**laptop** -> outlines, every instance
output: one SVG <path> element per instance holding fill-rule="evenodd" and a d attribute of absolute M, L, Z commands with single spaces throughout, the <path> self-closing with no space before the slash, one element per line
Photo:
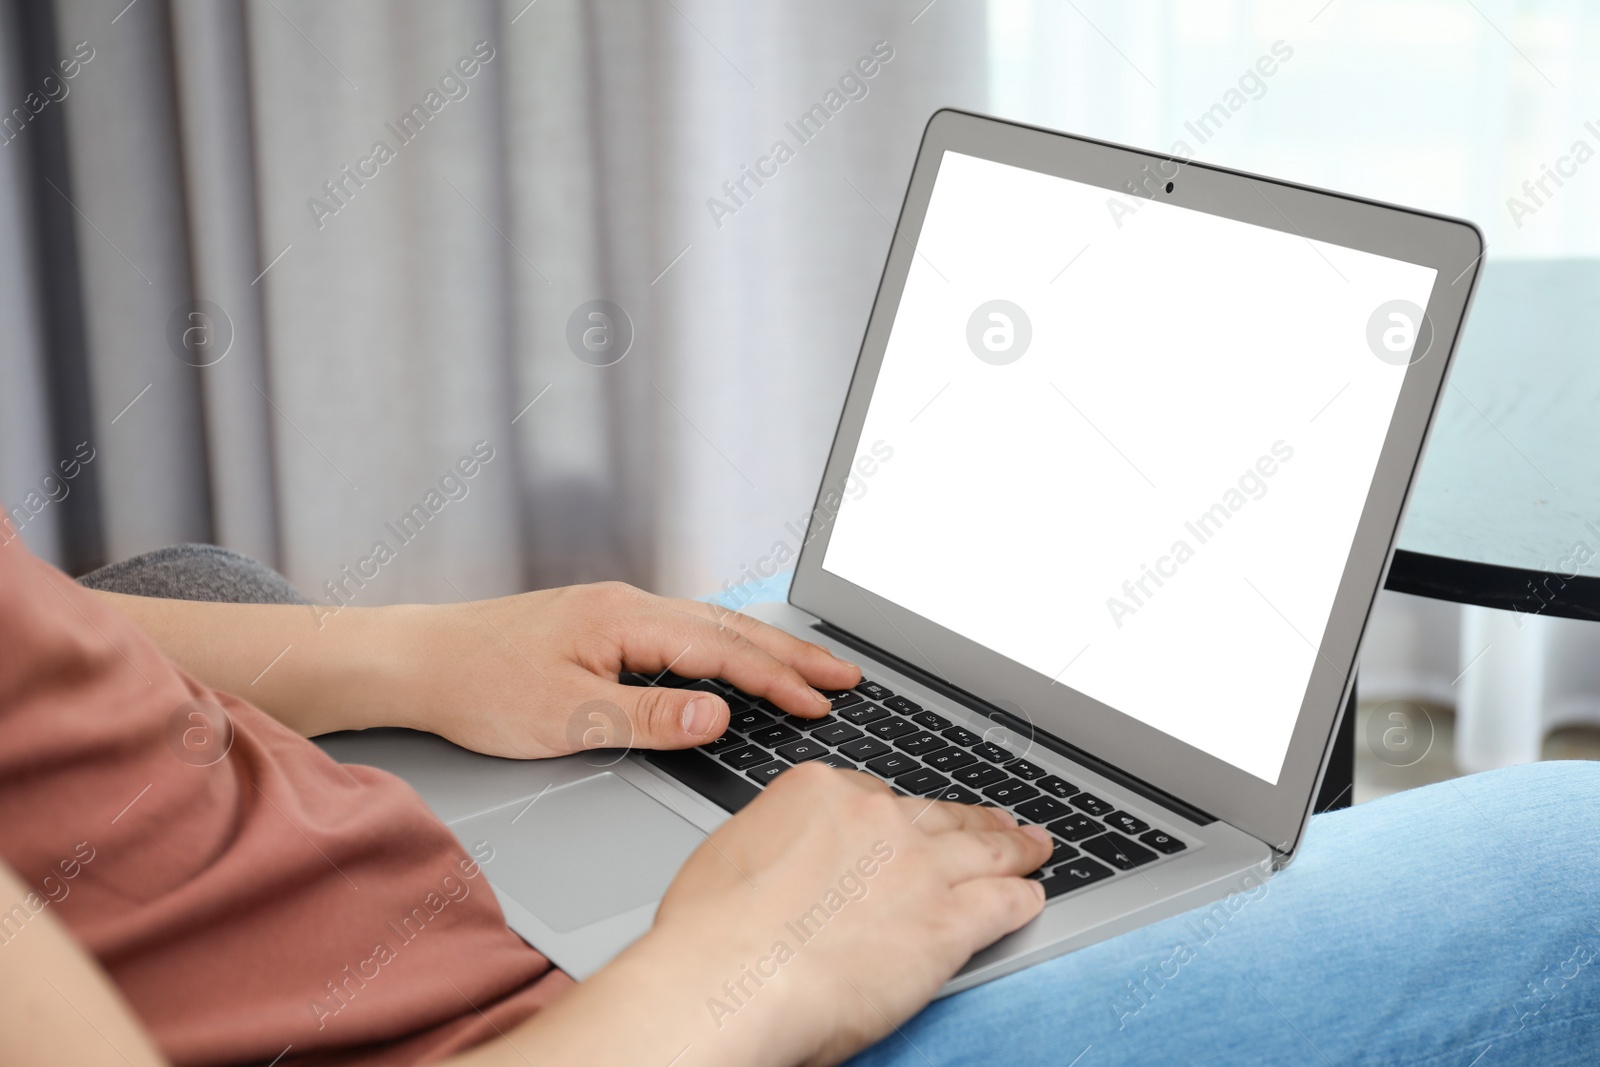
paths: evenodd
<path fill-rule="evenodd" d="M 578 979 L 593 973 L 649 927 L 663 889 L 702 838 L 793 765 L 815 759 L 877 775 L 908 795 L 1001 806 L 1053 833 L 1056 852 L 1039 872 L 1048 900 L 1037 919 L 976 955 L 940 992 L 945 995 L 1183 911 L 1254 890 L 1296 857 L 1353 679 L 1359 649 L 1478 275 L 1485 244 L 1471 223 L 949 109 L 933 115 L 923 137 L 786 602 L 749 606 L 748 613 L 862 665 L 865 679 L 821 720 L 799 720 L 718 680 L 629 675 L 628 684 L 702 687 L 728 698 L 733 722 L 714 744 L 680 753 L 597 748 L 554 760 L 522 762 L 471 754 L 433 736 L 390 730 L 322 739 L 336 759 L 386 767 L 410 781 L 482 865 L 513 929 Z M 618 737 L 621 711 L 597 704 L 576 721 L 581 734 Z"/>

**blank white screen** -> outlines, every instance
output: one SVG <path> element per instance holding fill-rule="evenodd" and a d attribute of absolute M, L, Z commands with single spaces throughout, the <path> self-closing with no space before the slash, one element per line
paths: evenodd
<path fill-rule="evenodd" d="M 945 153 L 863 427 L 862 442 L 884 441 L 894 452 L 840 507 L 823 563 L 826 570 L 1265 780 L 1276 783 L 1405 372 L 1368 348 L 1369 321 L 1382 305 L 1399 299 L 1426 308 L 1436 273 L 1433 269 L 960 154 Z M 999 366 L 978 357 L 968 343 L 969 317 L 997 298 L 1023 309 L 1032 340 L 1016 361 Z M 1070 739 L 1070 724 L 1039 723 Z"/>

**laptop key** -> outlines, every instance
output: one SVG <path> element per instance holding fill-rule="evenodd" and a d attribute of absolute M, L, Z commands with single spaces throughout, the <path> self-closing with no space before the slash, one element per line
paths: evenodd
<path fill-rule="evenodd" d="M 693 678 L 682 679 L 677 685 L 678 688 L 696 690 L 713 693 L 720 696 L 726 696 L 733 690 L 731 685 L 719 679 Z"/>
<path fill-rule="evenodd" d="M 864 680 L 855 687 L 856 691 L 862 694 L 871 700 L 878 701 L 886 700 L 894 695 L 892 691 L 876 682 Z"/>
<path fill-rule="evenodd" d="M 934 734 L 926 731 L 922 731 L 902 738 L 895 742 L 896 747 L 910 754 L 925 757 L 941 749 L 949 747 L 947 741 Z"/>
<path fill-rule="evenodd" d="M 929 755 L 922 756 L 923 761 L 929 766 L 944 773 L 950 773 L 978 762 L 976 757 L 959 748 L 948 747 Z"/>
<path fill-rule="evenodd" d="M 1114 805 L 1090 793 L 1083 792 L 1070 799 L 1069 803 L 1073 806 L 1094 816 L 1101 817 L 1106 815 L 1115 810 Z"/>
<path fill-rule="evenodd" d="M 736 710 L 730 716 L 730 729 L 747 732 L 771 724 L 774 720 L 764 712 L 752 708 L 740 711 Z"/>
<path fill-rule="evenodd" d="M 775 750 L 776 754 L 793 763 L 799 763 L 818 758 L 828 754 L 828 749 L 821 743 L 808 738 L 799 740 L 778 746 Z"/>
<path fill-rule="evenodd" d="M 1067 798 L 1080 790 L 1060 777 L 1053 775 L 1047 775 L 1034 783 L 1046 792 L 1058 798 Z"/>
<path fill-rule="evenodd" d="M 930 710 L 923 710 L 910 716 L 914 721 L 930 730 L 942 730 L 952 725 L 950 720 Z"/>
<path fill-rule="evenodd" d="M 1007 779 L 1005 773 L 999 768 L 989 764 L 977 764 L 956 771 L 951 775 L 957 782 L 973 789 L 979 789 Z"/>
<path fill-rule="evenodd" d="M 1044 769 L 1018 758 L 1005 766 L 1007 772 L 1026 781 L 1031 781 L 1046 775 Z"/>
<path fill-rule="evenodd" d="M 730 813 L 738 812 L 761 793 L 758 786 L 699 749 L 644 751 L 641 755 L 644 760 Z"/>
<path fill-rule="evenodd" d="M 1083 850 L 1122 870 L 1129 870 L 1158 858 L 1155 852 L 1115 832 L 1108 832 L 1083 842 L 1081 846 Z"/>
<path fill-rule="evenodd" d="M 749 745 L 720 754 L 718 758 L 726 764 L 736 770 L 745 770 L 765 762 L 772 758 L 771 754 L 764 749 L 754 745 Z"/>
<path fill-rule="evenodd" d="M 808 732 L 840 721 L 831 715 L 827 715 L 817 718 L 806 718 L 786 714 L 779 722 L 801 732 Z"/>
<path fill-rule="evenodd" d="M 1102 832 L 1103 829 L 1099 823 L 1080 813 L 1075 813 L 1049 824 L 1047 830 L 1068 842 L 1078 842 Z"/>
<path fill-rule="evenodd" d="M 1015 759 L 1014 754 L 1000 746 L 989 742 L 985 742 L 971 749 L 975 754 L 993 763 L 1005 763 Z"/>
<path fill-rule="evenodd" d="M 811 737 L 826 744 L 836 746 L 863 736 L 861 730 L 845 722 L 834 722 L 811 732 Z"/>
<path fill-rule="evenodd" d="M 949 784 L 949 780 L 933 771 L 925 768 L 921 768 L 899 776 L 894 779 L 895 785 L 914 795 L 924 795 Z"/>
<path fill-rule="evenodd" d="M 979 735 L 959 726 L 954 726 L 942 731 L 942 735 L 948 740 L 957 745 L 964 747 L 970 747 L 978 744 L 982 739 Z"/>
<path fill-rule="evenodd" d="M 1185 843 L 1158 829 L 1153 829 L 1141 836 L 1138 840 L 1164 854 L 1173 854 L 1183 850 L 1187 847 Z"/>
<path fill-rule="evenodd" d="M 1050 899 L 1110 877 L 1115 872 L 1087 857 L 1082 857 L 1063 864 L 1042 882 L 1046 898 Z"/>
<path fill-rule="evenodd" d="M 885 700 L 883 704 L 891 710 L 907 715 L 911 715 L 924 709 L 920 705 L 901 696 L 894 696 Z"/>
<path fill-rule="evenodd" d="M 840 770 L 857 770 L 855 763 L 835 753 L 828 753 L 815 761 Z"/>
<path fill-rule="evenodd" d="M 769 783 L 779 775 L 789 769 L 791 765 L 781 760 L 771 760 L 766 763 L 745 771 L 746 776 L 760 784 L 764 785 Z"/>
<path fill-rule="evenodd" d="M 731 731 L 700 747 L 706 751 L 715 755 L 749 743 Z"/>
<path fill-rule="evenodd" d="M 1008 806 L 1031 799 L 1040 794 L 1036 788 L 1014 779 L 1006 778 L 982 790 L 984 796 L 1000 804 Z"/>
<path fill-rule="evenodd" d="M 887 779 L 894 779 L 911 771 L 921 769 L 920 764 L 913 758 L 902 753 L 892 752 L 886 755 L 867 761 L 865 765 L 872 773 Z"/>
<path fill-rule="evenodd" d="M 904 719 L 898 718 L 890 718 L 873 723 L 866 727 L 867 731 L 873 735 L 886 740 L 893 741 L 899 738 L 918 732 L 917 726 Z"/>
<path fill-rule="evenodd" d="M 862 703 L 864 699 L 862 695 L 851 690 L 832 690 L 823 691 L 823 695 L 828 698 L 834 711 L 838 711 L 856 704 Z"/>
<path fill-rule="evenodd" d="M 652 678 L 649 684 L 655 686 L 671 688 L 686 688 L 695 680 L 674 674 L 668 671 Z"/>
<path fill-rule="evenodd" d="M 882 719 L 890 714 L 886 709 L 870 703 L 855 705 L 840 712 L 840 717 L 854 724 L 863 725 Z"/>
<path fill-rule="evenodd" d="M 1043 824 L 1069 814 L 1070 810 L 1058 800 L 1047 796 L 1040 796 L 1016 806 L 1015 810 L 1018 815 L 1031 821 Z"/>
<path fill-rule="evenodd" d="M 1105 817 L 1104 821 L 1113 828 L 1131 837 L 1139 835 L 1149 829 L 1149 824 L 1128 813 L 1118 810 Z"/>
<path fill-rule="evenodd" d="M 838 746 L 838 751 L 847 757 L 858 762 L 862 762 L 885 755 L 893 751 L 889 745 L 877 739 L 869 737 L 863 737 Z"/>
<path fill-rule="evenodd" d="M 932 798 L 940 801 L 973 805 L 982 804 L 982 798 L 978 795 L 957 785 L 952 784 L 938 791 Z"/>
<path fill-rule="evenodd" d="M 750 740 L 762 745 L 773 746 L 798 739 L 800 735 L 797 731 L 788 726 L 781 723 L 776 723 L 770 726 L 759 728 L 748 733 Z"/>
<path fill-rule="evenodd" d="M 1056 838 L 1052 838 L 1053 851 L 1050 857 L 1043 866 L 1047 868 L 1052 867 L 1059 863 L 1075 858 L 1081 854 L 1079 849 L 1065 843 Z"/>

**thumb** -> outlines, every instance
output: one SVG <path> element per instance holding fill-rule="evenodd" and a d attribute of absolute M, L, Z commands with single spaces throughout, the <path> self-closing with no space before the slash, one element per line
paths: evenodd
<path fill-rule="evenodd" d="M 720 696 L 696 689 L 679 689 L 656 686 L 634 687 L 617 684 L 610 687 L 613 691 L 607 695 L 624 710 L 632 726 L 634 747 L 657 749 L 679 749 L 699 746 L 716 738 L 726 730 L 729 719 L 729 706 Z"/>

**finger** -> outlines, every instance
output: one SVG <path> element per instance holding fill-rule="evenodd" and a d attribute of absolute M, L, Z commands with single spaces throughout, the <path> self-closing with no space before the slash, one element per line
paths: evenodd
<path fill-rule="evenodd" d="M 863 791 L 870 792 L 892 792 L 891 788 L 887 782 L 880 778 L 860 771 L 848 770 L 836 770 L 836 774 L 842 776 L 844 781 Z"/>
<path fill-rule="evenodd" d="M 940 868 L 953 885 L 974 879 L 1023 875 L 1038 868 L 1049 856 L 1052 849 L 1047 832 L 1035 825 L 1008 830 L 989 830 L 939 835 L 932 839 Z"/>
<path fill-rule="evenodd" d="M 976 831 L 1006 830 L 1016 827 L 1016 820 L 1010 813 L 995 807 L 940 801 L 925 797 L 900 797 L 899 803 L 914 825 L 928 833 L 941 833 L 955 830 Z"/>
<path fill-rule="evenodd" d="M 632 747 L 648 749 L 678 749 L 700 746 L 722 735 L 728 727 L 729 709 L 723 698 L 711 693 L 658 686 L 625 686 L 580 670 L 573 686 L 580 699 L 580 705 L 593 701 L 606 701 L 620 708 L 628 720 L 630 735 L 621 745 L 607 745 L 603 747 Z"/>
<path fill-rule="evenodd" d="M 820 717 L 832 709 L 828 699 L 813 689 L 797 671 L 742 635 L 738 630 L 718 625 L 705 615 L 674 611 L 646 614 L 623 635 L 624 662 L 633 669 L 658 669 L 670 666 L 675 673 L 689 677 L 722 678 L 750 694 L 767 699 L 787 712 L 809 718 Z"/>
<path fill-rule="evenodd" d="M 806 681 L 821 688 L 832 689 L 851 688 L 862 680 L 859 666 L 840 658 L 821 646 L 804 640 L 766 623 L 717 604 L 700 601 L 676 600 L 672 604 L 681 610 L 710 618 L 719 625 L 734 629 L 754 644 L 796 669 Z"/>
<path fill-rule="evenodd" d="M 761 797 L 804 790 L 831 790 L 841 786 L 863 793 L 892 794 L 890 784 L 879 778 L 862 772 L 832 768 L 818 761 L 808 761 L 782 773 L 761 793 Z M 817 811 L 822 793 L 817 793 L 808 805 L 808 810 Z"/>
<path fill-rule="evenodd" d="M 967 941 L 964 947 L 969 956 L 986 947 L 1001 937 L 1018 929 L 1037 916 L 1045 904 L 1043 886 L 1035 880 L 1016 877 L 998 877 L 970 880 L 955 886 L 953 890 L 958 902 L 959 913 L 969 920 L 963 925 Z"/>

